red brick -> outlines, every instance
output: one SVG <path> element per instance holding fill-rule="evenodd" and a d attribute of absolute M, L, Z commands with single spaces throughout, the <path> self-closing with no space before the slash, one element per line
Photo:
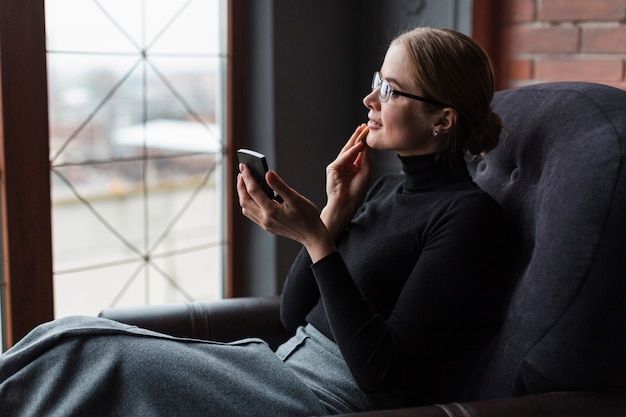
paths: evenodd
<path fill-rule="evenodd" d="M 503 49 L 513 54 L 524 53 L 548 53 L 571 52 L 577 52 L 578 48 L 579 29 L 574 27 L 544 27 L 522 26 L 511 26 L 503 30 Z"/>
<path fill-rule="evenodd" d="M 557 59 L 543 59 L 535 61 L 535 79 L 543 81 L 589 81 L 602 82 L 621 81 L 624 76 L 624 60 L 616 58 L 612 59 L 608 58 L 604 59 L 571 58 L 559 58 Z"/>
<path fill-rule="evenodd" d="M 530 22 L 535 20 L 535 0 L 507 0 L 500 3 L 500 11 L 501 15 L 500 17 L 502 22 L 513 22 L 517 23 L 522 22 Z"/>
<path fill-rule="evenodd" d="M 582 52 L 597 53 L 613 53 L 626 54 L 626 26 L 619 26 L 621 27 L 605 28 L 587 28 L 583 29 L 582 38 L 582 44 L 581 48 Z"/>
<path fill-rule="evenodd" d="M 496 75 L 501 77 L 506 80 L 523 80 L 532 78 L 532 73 L 533 65 L 532 61 L 528 60 L 515 60 L 515 59 L 505 63 L 499 68 L 501 73 Z"/>
<path fill-rule="evenodd" d="M 626 15 L 626 0 L 543 0 L 539 2 L 538 17 L 540 21 L 569 21 L 610 20 L 622 20 Z"/>

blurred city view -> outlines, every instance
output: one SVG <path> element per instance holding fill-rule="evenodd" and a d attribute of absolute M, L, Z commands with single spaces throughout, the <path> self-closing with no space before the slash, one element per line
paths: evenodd
<path fill-rule="evenodd" d="M 48 68 L 55 304 L 56 317 L 74 314 L 94 315 L 105 307 L 176 302 L 219 298 L 222 294 L 224 253 L 223 192 L 224 114 L 225 56 L 223 0 L 148 1 L 144 0 L 117 1 L 46 0 Z"/>

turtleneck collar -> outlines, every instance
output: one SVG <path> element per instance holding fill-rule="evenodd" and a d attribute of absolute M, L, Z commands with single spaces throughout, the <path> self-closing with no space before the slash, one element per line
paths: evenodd
<path fill-rule="evenodd" d="M 412 193 L 424 191 L 444 185 L 448 185 L 461 182 L 471 181 L 464 158 L 463 152 L 458 152 L 450 159 L 447 154 L 443 153 L 404 157 L 397 155 L 402 164 L 402 169 L 405 175 L 405 179 L 403 189 L 403 193 Z"/>

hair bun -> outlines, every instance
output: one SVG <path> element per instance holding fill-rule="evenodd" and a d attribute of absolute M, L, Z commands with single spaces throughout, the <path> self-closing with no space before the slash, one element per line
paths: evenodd
<path fill-rule="evenodd" d="M 495 148 L 499 141 L 501 130 L 502 132 L 502 122 L 500 116 L 494 112 L 490 110 L 486 117 L 482 119 L 479 123 L 472 127 L 466 140 L 466 147 L 467 151 L 475 155 L 488 152 Z"/>

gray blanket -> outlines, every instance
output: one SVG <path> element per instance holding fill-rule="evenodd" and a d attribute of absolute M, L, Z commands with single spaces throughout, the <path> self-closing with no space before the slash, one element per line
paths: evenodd
<path fill-rule="evenodd" d="M 176 338 L 103 319 L 83 317 L 73 317 L 59 320 L 40 326 L 0 357 L 0 416 L 197 416 L 305 416 L 326 414 L 327 410 L 308 387 L 259 339 L 248 339 L 228 344 Z"/>

